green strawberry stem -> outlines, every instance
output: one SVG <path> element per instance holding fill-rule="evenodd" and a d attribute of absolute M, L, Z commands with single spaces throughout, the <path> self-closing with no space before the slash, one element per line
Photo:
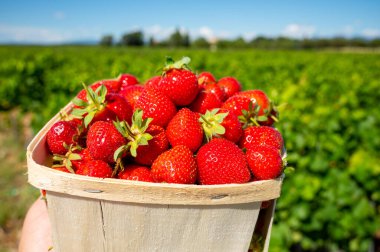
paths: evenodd
<path fill-rule="evenodd" d="M 248 110 L 242 110 L 242 115 L 238 116 L 240 122 L 243 124 L 242 127 L 244 129 L 250 126 L 260 126 L 259 121 L 265 121 L 267 120 L 267 116 L 258 116 L 258 114 L 260 110 L 260 106 L 256 104 L 255 104 L 251 101 L 250 101 L 248 106 Z"/>
<path fill-rule="evenodd" d="M 64 147 L 68 149 L 68 152 L 64 155 L 54 154 L 53 157 L 53 163 L 52 168 L 63 167 L 63 165 L 66 169 L 72 173 L 75 173 L 74 169 L 73 171 L 72 162 L 70 161 L 74 161 L 81 160 L 81 156 L 78 154 L 73 152 L 76 150 L 80 150 L 81 149 L 79 146 L 75 146 L 71 145 L 70 146 L 66 146 Z"/>
<path fill-rule="evenodd" d="M 202 125 L 203 130 L 207 141 L 208 142 L 214 137 L 219 137 L 224 134 L 225 134 L 225 128 L 221 125 L 228 114 L 228 112 L 226 113 L 218 113 L 220 109 L 214 109 L 210 111 L 208 109 L 204 115 L 200 115 L 199 121 Z"/>
<path fill-rule="evenodd" d="M 185 69 L 191 71 L 190 67 L 188 65 L 191 61 L 192 60 L 188 57 L 183 57 L 181 60 L 175 61 L 169 56 L 167 56 L 165 65 L 163 69 L 163 74 L 164 74 L 168 71 L 172 69 Z"/>
<path fill-rule="evenodd" d="M 149 140 L 153 139 L 153 136 L 146 132 L 150 124 L 154 119 L 150 118 L 143 119 L 143 112 L 141 109 L 137 109 L 134 113 L 132 117 L 132 121 L 131 125 L 124 121 L 113 121 L 116 128 L 129 142 L 125 145 L 121 146 L 115 151 L 114 155 L 114 159 L 117 163 L 118 161 L 128 150 L 132 156 L 135 157 L 137 156 L 137 148 L 142 145 L 148 145 Z"/>
<path fill-rule="evenodd" d="M 87 129 L 92 120 L 95 116 L 97 112 L 102 111 L 107 106 L 106 102 L 107 88 L 103 85 L 101 85 L 94 91 L 83 83 L 82 84 L 86 93 L 87 102 L 76 97 L 72 101 L 78 108 L 73 109 L 72 114 L 77 117 L 84 118 L 84 124 Z"/>

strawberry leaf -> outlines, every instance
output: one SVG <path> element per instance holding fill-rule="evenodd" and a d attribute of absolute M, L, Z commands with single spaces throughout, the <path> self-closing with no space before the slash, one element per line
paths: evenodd
<path fill-rule="evenodd" d="M 119 158 L 121 158 L 123 154 L 127 149 L 128 147 L 125 145 L 123 145 L 119 147 L 114 153 L 114 157 L 113 157 L 116 162 Z"/>
<path fill-rule="evenodd" d="M 72 100 L 72 101 L 74 105 L 81 107 L 83 107 L 87 105 L 87 102 L 83 100 L 76 97 Z"/>
<path fill-rule="evenodd" d="M 90 124 L 96 113 L 96 111 L 92 111 L 90 112 L 85 116 L 84 120 L 84 124 L 86 128 L 87 128 L 89 124 Z"/>
<path fill-rule="evenodd" d="M 74 108 L 72 112 L 71 113 L 72 115 L 77 116 L 81 118 L 87 113 L 89 112 L 85 109 L 75 108 Z"/>

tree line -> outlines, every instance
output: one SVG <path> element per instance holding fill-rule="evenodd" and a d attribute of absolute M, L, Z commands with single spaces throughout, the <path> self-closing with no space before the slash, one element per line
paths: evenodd
<path fill-rule="evenodd" d="M 332 48 L 355 47 L 364 47 L 375 48 L 380 47 L 380 38 L 377 38 L 370 40 L 359 37 L 355 38 L 334 37 L 332 38 L 316 38 L 294 39 L 286 37 L 268 37 L 260 36 L 248 41 L 247 41 L 241 37 L 234 39 L 219 39 L 211 43 L 205 38 L 201 37 L 191 40 L 188 33 L 181 33 L 179 29 L 177 29 L 166 39 L 157 42 L 154 37 L 150 37 L 146 40 L 143 31 L 137 31 L 131 32 L 123 34 L 119 41 L 115 41 L 113 35 L 106 35 L 101 38 L 99 44 L 103 46 L 135 46 L 164 47 L 182 47 L 205 48 L 210 48 L 214 47 L 219 48 L 247 48 L 270 49 L 311 49 Z"/>

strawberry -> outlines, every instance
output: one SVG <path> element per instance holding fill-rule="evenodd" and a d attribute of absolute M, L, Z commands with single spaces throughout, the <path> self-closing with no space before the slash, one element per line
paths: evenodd
<path fill-rule="evenodd" d="M 73 103 L 77 106 L 72 110 L 72 115 L 84 118 L 84 124 L 86 129 L 91 122 L 100 121 L 111 121 L 117 119 L 130 121 L 132 113 L 132 108 L 130 104 L 120 95 L 115 93 L 107 93 L 108 91 L 103 84 L 94 91 L 84 85 L 84 87 L 87 93 L 87 97 L 85 101 L 77 98 L 79 97 L 74 98 Z"/>
<path fill-rule="evenodd" d="M 180 106 L 185 106 L 190 104 L 194 100 L 198 93 L 198 84 L 196 75 L 190 71 L 187 65 L 190 61 L 190 58 L 184 57 L 182 60 L 175 62 L 170 58 L 168 58 L 161 80 L 157 83 L 156 87 L 165 94 L 173 101 L 175 105 Z"/>
<path fill-rule="evenodd" d="M 203 114 L 208 110 L 212 110 L 212 109 L 221 107 L 222 103 L 220 99 L 213 93 L 204 91 L 201 91 L 196 98 L 189 107 L 192 111 Z"/>
<path fill-rule="evenodd" d="M 265 112 L 265 110 L 269 110 L 270 108 L 270 101 L 266 94 L 261 90 L 246 90 L 248 91 L 244 91 L 237 93 L 237 95 L 247 97 L 251 100 L 253 104 L 258 104 L 256 105 L 260 106 L 259 115 L 263 115 Z"/>
<path fill-rule="evenodd" d="M 135 158 L 135 162 L 145 165 L 151 165 L 153 162 L 158 156 L 169 148 L 169 143 L 166 136 L 165 131 L 163 128 L 157 125 L 149 125 L 148 130 L 147 128 L 146 133 L 150 134 L 153 138 L 149 140 L 148 145 L 142 145 L 137 148 L 137 154 Z"/>
<path fill-rule="evenodd" d="M 161 80 L 161 76 L 155 76 L 146 81 L 145 86 L 146 87 L 151 86 L 155 86 L 155 88 L 160 81 Z"/>
<path fill-rule="evenodd" d="M 144 89 L 144 87 L 139 85 L 134 85 L 132 86 L 128 86 L 124 88 L 122 88 L 119 92 L 119 94 L 123 96 L 132 107 L 133 109 L 135 105 L 141 94 Z"/>
<path fill-rule="evenodd" d="M 116 93 L 120 90 L 121 86 L 121 83 L 116 79 L 105 79 L 107 80 L 102 80 L 97 82 L 91 85 L 97 87 L 98 87 L 102 85 L 106 86 L 107 90 L 109 90 L 109 93 Z M 96 87 L 95 89 L 92 90 L 96 90 Z"/>
<path fill-rule="evenodd" d="M 74 145 L 77 143 L 78 131 L 76 127 L 71 122 L 67 121 L 59 121 L 55 123 L 54 123 L 47 133 L 47 144 L 49 149 L 51 153 L 56 154 L 65 155 L 68 150 L 67 148 L 68 146 L 74 144 Z"/>
<path fill-rule="evenodd" d="M 173 102 L 163 93 L 154 87 L 150 86 L 144 89 L 135 105 L 135 110 L 140 108 L 143 112 L 144 118 L 153 118 L 152 124 L 158 125 L 162 127 L 165 127 L 176 113 L 176 108 Z"/>
<path fill-rule="evenodd" d="M 69 173 L 71 172 L 66 168 L 67 167 L 62 166 L 58 167 L 51 167 L 55 170 L 64 172 Z"/>
<path fill-rule="evenodd" d="M 76 170 L 76 174 L 94 177 L 105 178 L 111 178 L 112 176 L 112 168 L 105 162 L 101 160 L 89 160 L 89 161 L 81 163 L 81 164 L 77 171 Z"/>
<path fill-rule="evenodd" d="M 244 148 L 249 149 L 255 146 L 264 145 L 268 145 L 273 147 L 280 151 L 282 150 L 284 142 L 282 136 L 280 132 L 274 128 L 266 126 L 252 126 L 245 129 L 243 135 L 240 142 L 239 143 L 240 148 Z"/>
<path fill-rule="evenodd" d="M 169 123 L 166 130 L 166 134 L 170 143 L 173 147 L 178 145 L 182 145 L 187 146 L 193 153 L 199 148 L 202 143 L 203 139 L 203 131 L 201 126 L 198 120 L 198 115 L 187 108 L 182 108 L 172 119 Z"/>
<path fill-rule="evenodd" d="M 82 162 L 85 162 L 90 160 L 94 160 L 91 156 L 89 152 L 88 148 L 83 148 L 85 149 L 78 150 L 74 150 L 73 153 L 76 154 L 78 154 L 73 156 L 74 155 L 72 155 L 70 160 L 72 164 L 73 169 L 76 170 L 78 169 Z"/>
<path fill-rule="evenodd" d="M 198 81 L 198 85 L 202 86 L 206 86 L 210 84 L 216 83 L 216 79 L 215 78 L 212 74 L 213 73 L 207 72 L 204 72 L 200 73 L 197 77 Z"/>
<path fill-rule="evenodd" d="M 113 93 L 109 93 L 111 94 L 106 95 L 106 100 L 107 104 L 106 105 L 106 109 L 114 113 L 117 119 L 121 120 L 125 120 L 129 122 L 131 121 L 131 118 L 133 111 L 131 104 L 122 96 L 119 94 Z"/>
<path fill-rule="evenodd" d="M 243 110 L 249 110 L 249 105 L 251 100 L 247 97 L 235 95 L 229 98 L 223 103 L 221 108 L 227 109 L 228 110 L 232 112 L 237 116 L 239 116 L 243 114 Z"/>
<path fill-rule="evenodd" d="M 139 82 L 135 76 L 131 74 L 125 73 L 119 75 L 118 80 L 120 86 L 120 90 L 127 87 L 128 86 L 132 86 L 138 84 Z"/>
<path fill-rule="evenodd" d="M 215 83 L 210 83 L 212 84 L 208 84 L 204 86 L 203 87 L 203 88 L 205 92 L 209 92 L 215 94 L 222 102 L 225 101 L 225 94 L 221 87 L 219 86 Z"/>
<path fill-rule="evenodd" d="M 240 82 L 239 84 L 238 80 L 233 77 L 224 77 L 220 79 L 219 80 L 217 84 L 223 89 L 226 97 L 226 99 L 241 91 L 242 88 Z"/>
<path fill-rule="evenodd" d="M 125 145 L 126 141 L 122 134 L 118 131 L 113 123 L 109 122 L 102 121 L 98 121 L 91 125 L 88 131 L 87 140 L 87 147 L 91 157 L 97 160 L 102 160 L 108 163 L 113 163 L 115 162 L 114 158 L 114 154 L 117 149 L 121 146 Z"/>
<path fill-rule="evenodd" d="M 282 173 L 284 164 L 279 150 L 271 146 L 265 145 L 259 145 L 257 146 L 253 146 L 247 150 L 246 155 L 250 170 L 252 171 L 254 177 L 259 180 L 273 179 L 277 177 Z"/>
<path fill-rule="evenodd" d="M 245 156 L 242 150 L 235 144 L 228 140 L 220 138 L 214 138 L 208 143 L 202 146 L 199 150 L 196 157 L 198 168 L 198 179 L 200 184 L 218 184 L 241 183 L 247 183 L 250 179 L 250 174 Z"/>
<path fill-rule="evenodd" d="M 242 126 L 237 116 L 233 113 L 228 113 L 228 115 L 226 116 L 221 124 L 225 129 L 225 134 L 224 132 L 223 137 L 231 141 L 232 142 L 237 143 L 241 137 L 243 133 Z M 229 111 L 225 109 L 221 109 L 220 108 L 219 113 L 225 113 L 229 112 Z"/>
<path fill-rule="evenodd" d="M 150 182 L 154 182 L 152 176 L 151 170 L 147 167 L 144 166 L 131 164 L 131 165 L 126 165 L 123 171 L 119 172 L 118 177 L 120 179 L 130 180 L 141 181 Z"/>
<path fill-rule="evenodd" d="M 196 180 L 197 172 L 197 167 L 195 159 L 191 150 L 187 146 L 178 145 L 167 151 L 158 156 L 152 165 L 151 170 L 153 178 L 155 182 L 175 183 L 182 184 L 194 184 Z"/>

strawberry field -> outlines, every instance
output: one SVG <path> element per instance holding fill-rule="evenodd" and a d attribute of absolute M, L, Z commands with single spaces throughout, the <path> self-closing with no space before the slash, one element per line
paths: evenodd
<path fill-rule="evenodd" d="M 312 51 L 281 51 L 221 50 L 214 52 L 203 50 L 180 50 L 85 47 L 37 47 L 1 46 L 0 51 L 0 109 L 2 116 L 12 113 L 17 109 L 20 118 L 31 115 L 31 126 L 35 133 L 64 105 L 82 88 L 81 83 L 90 84 L 100 79 L 117 77 L 120 73 L 132 73 L 142 82 L 157 74 L 158 66 L 163 65 L 165 56 L 169 55 L 176 59 L 188 55 L 192 60 L 190 65 L 195 72 L 210 71 L 217 79 L 227 76 L 234 76 L 240 81 L 245 89 L 262 89 L 280 108 L 280 123 L 276 124 L 284 137 L 288 155 L 288 165 L 294 168 L 294 172 L 287 174 L 281 196 L 277 204 L 270 251 L 367 251 L 372 247 L 380 248 L 380 155 L 380 116 L 378 103 L 380 99 L 380 54 L 358 54 Z M 13 185 L 5 180 L 11 180 L 8 170 L 13 168 L 2 166 L 0 170 L 0 185 L 15 187 L 25 186 L 26 181 Z M 1 199 L 12 205 L 12 194 L 7 194 L 5 189 Z M 0 218 L 1 229 L 6 230 L 7 219 Z M 21 218 L 7 213 L 1 209 L 2 216 L 10 218 Z M 2 208 L 11 211 L 11 207 Z M 2 144 L 1 149 L 8 148 Z M 10 123 L 8 131 L 12 131 Z M 37 194 L 29 192 L 33 197 Z"/>

